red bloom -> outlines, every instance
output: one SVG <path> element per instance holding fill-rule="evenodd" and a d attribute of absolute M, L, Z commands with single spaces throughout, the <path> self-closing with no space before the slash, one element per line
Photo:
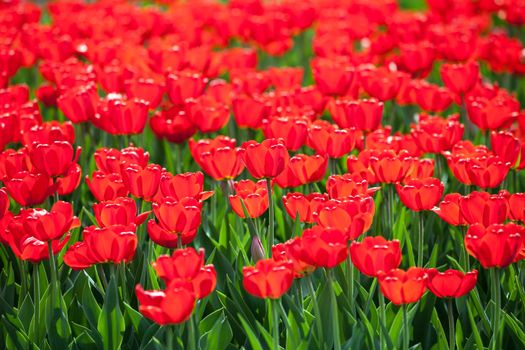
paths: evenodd
<path fill-rule="evenodd" d="M 326 155 L 331 158 L 339 158 L 349 153 L 354 148 L 356 140 L 355 129 L 338 129 L 331 124 L 325 121 L 316 121 L 309 127 L 307 143 L 309 147 L 313 148 L 316 152 L 322 155 Z"/>
<path fill-rule="evenodd" d="M 166 81 L 167 94 L 174 105 L 184 105 L 187 98 L 196 98 L 202 94 L 209 79 L 203 77 L 200 73 L 188 71 L 180 71 L 168 75 Z"/>
<path fill-rule="evenodd" d="M 497 132 L 493 131 L 491 134 L 491 144 L 493 152 L 505 163 L 509 163 L 510 167 L 519 169 L 525 166 L 525 155 L 522 151 L 523 146 L 521 141 L 510 132 L 506 131 L 501 131 Z"/>
<path fill-rule="evenodd" d="M 289 290 L 293 282 L 294 274 L 293 263 L 290 261 L 276 261 L 272 259 L 264 259 L 258 261 L 255 266 L 247 266 L 243 267 L 243 286 L 247 292 L 259 298 L 265 298 L 278 299 Z"/>
<path fill-rule="evenodd" d="M 72 245 L 68 250 L 64 256 L 64 263 L 73 269 L 85 269 L 95 264 L 111 262 L 117 264 L 130 262 L 134 257 L 138 241 L 135 231 L 135 225 L 126 226 L 122 225 L 115 225 L 101 228 L 94 226 L 86 227 L 83 232 L 83 240 Z"/>
<path fill-rule="evenodd" d="M 439 179 L 430 177 L 428 178 L 414 179 L 410 179 L 403 184 L 405 185 L 396 184 L 396 189 L 402 203 L 410 209 L 415 211 L 428 210 L 432 209 L 438 202 L 442 196 L 444 191 L 444 186 Z"/>
<path fill-rule="evenodd" d="M 256 129 L 260 127 L 263 119 L 267 117 L 271 109 L 271 105 L 268 100 L 260 96 L 252 96 L 239 94 L 232 99 L 232 108 L 235 121 L 238 127 L 243 128 L 251 128 Z"/>
<path fill-rule="evenodd" d="M 315 222 L 314 213 L 316 213 L 322 205 L 324 203 L 328 200 L 328 196 L 325 194 L 317 193 L 313 193 L 306 196 L 299 192 L 294 192 L 284 195 L 282 199 L 285 209 L 292 219 L 296 220 L 298 214 L 300 222 L 311 223 Z"/>
<path fill-rule="evenodd" d="M 520 252 L 523 242 L 523 227 L 510 223 L 505 225 L 496 224 L 484 227 L 480 224 L 475 224 L 470 226 L 465 237 L 465 247 L 469 254 L 476 258 L 484 268 L 504 268 L 511 264 Z"/>
<path fill-rule="evenodd" d="M 158 82 L 153 79 L 137 78 L 132 79 L 128 80 L 124 83 L 126 94 L 129 98 L 134 98 L 146 101 L 150 109 L 154 109 L 160 104 L 165 88 L 162 83 Z"/>
<path fill-rule="evenodd" d="M 63 195 L 67 195 L 72 193 L 79 185 L 81 180 L 82 170 L 80 164 L 74 163 L 67 171 L 65 175 L 56 179 L 57 189 L 57 193 L 62 196 Z"/>
<path fill-rule="evenodd" d="M 371 99 L 355 100 L 343 99 L 339 99 L 329 106 L 334 122 L 342 128 L 349 128 L 354 127 L 358 130 L 369 132 L 378 128 L 382 119 L 384 104 L 373 98 Z"/>
<path fill-rule="evenodd" d="M 1 188 L 0 189 L 0 220 L 9 212 L 9 208 L 10 204 L 9 198 L 5 187 Z"/>
<path fill-rule="evenodd" d="M 236 194 L 229 197 L 230 203 L 235 213 L 241 218 L 245 218 L 245 215 L 242 203 L 243 204 L 250 218 L 256 218 L 262 215 L 268 208 L 269 203 L 268 200 L 267 185 L 265 180 L 261 180 L 256 183 L 250 180 L 243 180 L 234 183 L 234 186 Z"/>
<path fill-rule="evenodd" d="M 73 163 L 76 163 L 79 156 L 81 148 L 77 148 L 76 157 L 72 146 L 69 142 L 63 141 L 56 141 L 50 144 L 33 144 L 29 151 L 29 156 L 32 164 L 37 171 L 51 177 L 63 175 L 65 174 Z"/>
<path fill-rule="evenodd" d="M 191 154 L 194 160 L 202 167 L 203 163 L 201 160 L 201 154 L 207 152 L 211 151 L 218 148 L 225 147 L 229 147 L 233 149 L 236 147 L 236 140 L 226 136 L 220 135 L 213 139 L 203 139 L 196 141 L 193 139 L 189 139 L 189 146 Z"/>
<path fill-rule="evenodd" d="M 168 286 L 173 281 L 183 281 L 191 283 L 196 298 L 201 299 L 209 295 L 215 289 L 216 283 L 216 272 L 213 265 L 204 265 L 204 250 L 202 249 L 197 252 L 194 248 L 179 249 L 174 251 L 171 257 L 167 255 L 162 255 L 153 263 L 153 267 L 159 277 L 165 281 Z"/>
<path fill-rule="evenodd" d="M 357 174 L 348 173 L 341 175 L 331 175 L 328 179 L 326 183 L 326 190 L 329 195 L 331 199 L 341 199 L 346 197 L 369 194 L 376 192 L 377 188 L 368 189 L 368 181 Z"/>
<path fill-rule="evenodd" d="M 158 226 L 172 235 L 175 240 L 180 235 L 183 240 L 183 245 L 192 241 L 201 223 L 201 214 L 202 204 L 194 198 L 183 198 L 178 201 L 170 196 L 152 204 L 153 211 L 158 221 Z M 149 230 L 158 230 L 154 220 L 150 220 L 148 227 Z"/>
<path fill-rule="evenodd" d="M 74 123 L 79 123 L 89 121 L 95 116 L 97 103 L 98 105 L 99 98 L 95 84 L 89 83 L 90 84 L 75 86 L 75 87 L 64 90 L 58 98 L 57 101 L 58 108 L 62 111 L 67 118 Z"/>
<path fill-rule="evenodd" d="M 499 186 L 503 181 L 509 172 L 511 164 L 503 162 L 498 156 L 482 156 L 481 157 L 471 158 L 465 161 L 464 167 L 471 183 L 482 188 L 494 188 Z"/>
<path fill-rule="evenodd" d="M 196 126 L 191 122 L 185 110 L 179 106 L 175 106 L 170 108 L 161 110 L 153 115 L 150 120 L 150 126 L 155 135 L 160 138 L 164 138 L 171 142 L 179 144 L 184 142 L 194 135 L 197 130 Z"/>
<path fill-rule="evenodd" d="M 185 109 L 189 119 L 201 132 L 206 133 L 215 132 L 219 130 L 227 124 L 229 119 L 230 113 L 229 106 L 221 102 L 217 101 L 212 97 L 205 95 L 194 99 L 188 99 L 185 101 L 186 105 Z"/>
<path fill-rule="evenodd" d="M 398 267 L 400 265 L 402 257 L 399 241 L 397 240 L 388 241 L 380 235 L 375 237 L 365 237 L 362 242 L 353 241 L 350 246 L 350 254 L 353 264 L 358 268 L 360 272 L 370 277 L 378 277 L 381 272 L 387 272 Z"/>
<path fill-rule="evenodd" d="M 278 176 L 285 168 L 289 159 L 289 154 L 282 139 L 267 139 L 260 143 L 252 140 L 244 143 L 243 147 L 246 151 L 243 155 L 243 160 L 248 170 L 253 177 L 258 178 L 270 178 Z"/>
<path fill-rule="evenodd" d="M 419 123 L 412 126 L 411 134 L 413 135 L 416 142 L 423 152 L 428 153 L 439 153 L 450 150 L 463 137 L 464 127 L 459 121 L 459 114 L 455 114 L 446 118 L 447 119 L 437 116 L 429 116 L 425 114 L 421 114 L 419 117 Z"/>
<path fill-rule="evenodd" d="M 34 237 L 39 240 L 45 242 L 53 240 L 59 240 L 72 229 L 81 226 L 78 218 L 74 216 L 72 205 L 66 202 L 58 201 L 53 206 L 50 212 L 44 209 L 33 209 L 23 210 L 20 215 L 23 219 L 24 228 L 29 235 Z"/>
<path fill-rule="evenodd" d="M 449 269 L 444 272 L 440 272 L 434 268 L 426 270 L 428 276 L 427 283 L 428 289 L 439 298 L 458 298 L 467 294 L 474 288 L 477 281 L 478 271 L 474 270 L 466 273 L 457 270 Z"/>
<path fill-rule="evenodd" d="M 479 223 L 486 227 L 492 224 L 502 224 L 506 219 L 509 211 L 508 202 L 508 192 L 502 191 L 497 194 L 492 194 L 485 192 L 474 191 L 459 199 L 459 206 L 464 219 L 469 224 L 474 224 Z"/>
<path fill-rule="evenodd" d="M 136 197 L 144 199 L 146 201 L 151 201 L 158 191 L 162 169 L 158 164 L 149 164 L 143 168 L 140 165 L 123 163 L 122 168 L 122 174 L 123 180 L 130 193 Z"/>
<path fill-rule="evenodd" d="M 143 168 L 147 166 L 149 159 L 149 153 L 138 147 L 130 146 L 120 150 L 109 148 L 100 148 L 95 151 L 94 158 L 98 169 L 107 174 L 116 173 L 121 175 L 121 164 L 136 164 Z"/>
<path fill-rule="evenodd" d="M 155 290 L 150 290 L 144 291 L 140 285 L 136 285 L 136 293 L 139 304 L 139 311 L 146 317 L 161 325 L 176 324 L 187 321 L 190 317 L 195 305 L 196 297 L 192 287 L 190 283 L 175 281 L 168 286 L 167 291 Z"/>
<path fill-rule="evenodd" d="M 316 218 L 316 222 L 323 227 L 330 227 L 339 229 L 347 235 L 347 239 L 354 240 L 362 234 L 370 229 L 373 220 L 375 209 L 374 201 L 372 197 L 368 195 L 360 196 L 348 197 L 339 200 L 335 199 L 330 200 L 320 206 L 317 212 Z"/>
<path fill-rule="evenodd" d="M 23 132 L 22 137 L 23 144 L 29 147 L 34 143 L 45 144 L 52 144 L 56 141 L 65 141 L 71 144 L 73 144 L 75 140 L 75 130 L 73 124 L 70 122 L 61 123 L 57 121 L 50 121 L 42 124 L 33 126 Z"/>
<path fill-rule="evenodd" d="M 344 261 L 348 255 L 347 240 L 346 234 L 335 228 L 324 228 L 320 226 L 315 226 L 310 229 L 305 230 L 301 238 L 301 259 L 312 266 L 321 267 L 332 268 L 338 265 Z"/>
<path fill-rule="evenodd" d="M 146 124 L 148 115 L 148 102 L 135 98 L 128 100 L 117 94 L 110 94 L 106 99 L 101 100 L 97 108 L 97 112 L 92 120 L 94 125 L 113 135 L 123 135 L 138 134 L 142 133 Z"/>
<path fill-rule="evenodd" d="M 406 271 L 399 269 L 393 269 L 387 272 L 381 273 L 378 277 L 380 287 L 383 294 L 396 305 L 406 304 L 416 302 L 420 299 L 426 290 L 427 279 L 428 277 L 424 268 L 412 267 Z"/>
<path fill-rule="evenodd" d="M 370 166 L 379 182 L 386 183 L 396 183 L 402 181 L 407 175 L 411 169 L 414 163 L 414 158 L 410 157 L 406 151 L 402 151 L 397 154 L 392 151 L 384 151 L 380 152 L 371 153 L 370 160 Z"/>
<path fill-rule="evenodd" d="M 354 79 L 355 73 L 354 69 L 350 67 L 347 63 L 342 60 L 334 60 L 326 58 L 316 58 L 311 61 L 312 72 L 317 86 L 322 93 L 326 95 L 345 95 L 349 89 Z"/>
<path fill-rule="evenodd" d="M 301 255 L 301 237 L 296 237 L 289 240 L 284 243 L 280 243 L 276 245 L 272 246 L 272 257 L 276 262 L 285 261 L 290 261 L 293 263 L 294 277 L 297 278 L 303 277 L 304 275 L 314 271 L 316 267 L 309 264 L 302 260 Z"/>
<path fill-rule="evenodd" d="M 117 225 L 121 225 L 128 226 L 132 224 L 141 225 L 146 219 L 150 212 L 145 212 L 137 216 L 137 209 L 135 201 L 131 198 L 127 197 L 119 197 L 114 200 L 95 203 L 93 206 L 94 213 L 98 224 L 102 227 Z"/>
<path fill-rule="evenodd" d="M 493 130 L 501 128 L 511 124 L 518 117 L 520 109 L 519 102 L 514 97 L 507 93 L 499 92 L 494 98 L 488 98 L 480 96 L 471 96 L 466 99 L 467 114 L 470 120 L 479 128 L 483 130 Z"/>
<path fill-rule="evenodd" d="M 159 194 L 163 197 L 172 197 L 177 200 L 181 200 L 182 198 L 189 197 L 199 200 L 204 200 L 210 197 L 214 192 L 204 192 L 204 175 L 200 172 L 191 173 L 191 172 L 173 175 L 166 171 L 161 174 L 158 196 Z"/>
<path fill-rule="evenodd" d="M 448 89 L 460 96 L 463 96 L 472 90 L 478 82 L 480 78 L 479 71 L 479 64 L 475 61 L 470 61 L 463 64 L 450 64 L 446 63 L 441 66 L 440 71 L 443 82 Z"/>
<path fill-rule="evenodd" d="M 451 104 L 453 100 L 453 95 L 448 89 L 440 87 L 436 85 L 430 84 L 425 81 L 417 85 L 415 92 L 415 98 L 417 103 L 421 108 L 423 110 L 429 112 L 440 112 L 446 110 Z"/>
<path fill-rule="evenodd" d="M 12 177 L 4 180 L 5 187 L 10 197 L 22 206 L 31 206 L 39 204 L 45 201 L 46 198 L 53 194 L 56 190 L 56 185 L 53 184 L 53 180 L 45 174 L 37 173 L 30 173 L 26 171 L 21 171 Z"/>
<path fill-rule="evenodd" d="M 293 175 L 301 185 L 303 184 L 314 183 L 319 181 L 324 178 L 326 171 L 328 163 L 328 158 L 320 155 L 316 155 L 310 156 L 303 154 L 298 154 L 289 159 L 288 166 L 287 166 Z M 281 175 L 279 175 L 275 180 L 277 181 Z"/>
<path fill-rule="evenodd" d="M 282 138 L 284 141 L 287 149 L 291 151 L 296 151 L 305 144 L 308 133 L 308 120 L 305 118 L 279 117 L 263 121 L 264 129 L 263 127 L 264 134 L 266 138 Z"/>
<path fill-rule="evenodd" d="M 202 152 L 199 156 L 200 165 L 205 173 L 216 180 L 233 179 L 240 175 L 244 169 L 244 164 L 242 160 L 245 150 L 239 147 L 234 148 L 227 146 L 223 147 L 213 148 L 208 151 Z"/>
<path fill-rule="evenodd" d="M 460 225 L 467 225 L 467 222 L 462 213 L 460 207 L 460 203 L 462 196 L 458 193 L 446 194 L 443 200 L 439 203 L 439 207 L 436 207 L 431 210 L 440 216 L 440 218 L 449 224 L 457 226 Z"/>
<path fill-rule="evenodd" d="M 126 197 L 129 193 L 128 187 L 125 185 L 120 174 L 116 173 L 105 174 L 104 172 L 100 171 L 95 171 L 92 175 L 91 181 L 87 175 L 85 179 L 88 186 L 91 192 L 97 201 L 113 200 L 119 197 Z"/>
<path fill-rule="evenodd" d="M 517 193 L 511 194 L 508 199 L 509 215 L 510 219 L 514 220 L 518 220 L 525 223 L 525 193 Z"/>
<path fill-rule="evenodd" d="M 391 70 L 385 67 L 378 67 L 378 68 L 362 70 L 359 74 L 359 80 L 363 88 L 370 96 L 378 99 L 381 101 L 387 101 L 395 98 L 399 91 L 403 80 L 404 80 L 406 73 Z"/>

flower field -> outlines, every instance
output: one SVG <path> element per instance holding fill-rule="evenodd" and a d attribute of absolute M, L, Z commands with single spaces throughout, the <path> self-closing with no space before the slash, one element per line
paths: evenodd
<path fill-rule="evenodd" d="M 272 0 L 102 1 L 58 0 L 43 4 L 5 0 L 0 3 L 0 339 L 5 349 L 248 349 L 337 349 L 524 349 L 525 345 L 525 113 L 525 2 L 520 0 Z"/>

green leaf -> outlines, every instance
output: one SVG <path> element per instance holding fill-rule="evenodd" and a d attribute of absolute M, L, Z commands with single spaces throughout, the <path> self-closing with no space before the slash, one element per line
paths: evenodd
<path fill-rule="evenodd" d="M 118 289 L 115 275 L 112 276 L 107 289 L 106 298 L 103 305 L 102 311 L 99 316 L 97 328 L 102 337 L 103 347 L 106 350 L 119 349 L 123 339 L 123 333 L 125 329 L 125 322 L 120 310 Z"/>
<path fill-rule="evenodd" d="M 446 349 L 448 346 L 447 338 L 439 317 L 438 312 L 437 314 L 436 308 L 433 308 L 432 313 L 431 321 L 437 335 L 437 344 L 440 349 Z"/>
<path fill-rule="evenodd" d="M 513 336 L 514 334 L 514 339 L 518 341 L 521 345 L 520 348 L 521 348 L 525 347 L 525 333 L 523 329 L 524 327 L 523 323 L 519 320 L 513 315 L 509 314 L 502 310 L 502 312 L 504 315 L 505 322 L 509 327 L 512 331 Z"/>
<path fill-rule="evenodd" d="M 247 321 L 246 321 L 242 315 L 238 314 L 238 317 L 247 336 L 249 342 L 253 350 L 263 350 L 263 348 L 258 338 Z"/>
<path fill-rule="evenodd" d="M 233 338 L 233 333 L 231 328 L 223 312 L 221 311 L 219 319 L 215 322 L 213 326 L 209 331 L 204 334 L 202 338 L 206 337 L 206 348 L 212 349 L 223 350 L 227 348 Z"/>

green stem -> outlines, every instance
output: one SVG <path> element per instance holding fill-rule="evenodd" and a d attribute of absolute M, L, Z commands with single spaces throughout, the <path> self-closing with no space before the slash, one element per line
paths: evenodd
<path fill-rule="evenodd" d="M 49 261 L 50 265 L 51 281 L 51 306 L 53 306 L 49 309 L 51 310 L 51 314 L 53 313 L 53 308 L 55 305 L 56 300 L 57 284 L 57 272 L 56 268 L 55 259 L 52 249 L 52 241 L 47 241 L 48 245 Z M 49 316 L 51 321 L 51 315 L 48 315 Z"/>
<path fill-rule="evenodd" d="M 33 296 L 34 301 L 35 309 L 34 307 L 35 313 L 34 331 L 35 340 L 40 343 L 40 336 L 39 331 L 41 322 L 40 317 L 40 299 L 41 301 L 40 287 L 39 264 L 33 264 L 33 272 L 34 294 L 34 298 Z"/>
<path fill-rule="evenodd" d="M 332 312 L 332 326 L 334 345 L 334 350 L 341 350 L 339 325 L 338 316 L 337 302 L 335 292 L 333 285 L 334 281 L 333 270 L 329 270 L 328 273 L 328 280 L 330 291 L 331 304 Z"/>
<path fill-rule="evenodd" d="M 192 315 L 189 320 L 188 322 L 189 324 L 189 332 L 188 337 L 189 335 L 188 343 L 189 341 L 189 349 L 192 350 L 197 350 L 198 347 L 197 346 L 195 330 L 194 317 L 194 315 Z"/>
<path fill-rule="evenodd" d="M 19 298 L 19 305 L 21 305 L 27 293 L 27 288 L 26 267 L 26 261 L 22 260 L 19 260 L 19 265 L 18 263 L 21 281 L 21 288 Z"/>
<path fill-rule="evenodd" d="M 423 212 L 421 211 L 417 213 L 418 219 L 418 265 L 416 266 L 423 267 L 424 242 L 424 225 Z"/>
<path fill-rule="evenodd" d="M 404 332 L 403 341 L 403 348 L 404 350 L 408 350 L 409 348 L 409 327 L 407 315 L 407 306 L 405 303 L 402 307 L 403 317 L 403 334 Z"/>
<path fill-rule="evenodd" d="M 102 264 L 97 264 L 97 269 L 99 277 L 101 280 L 103 284 L 104 288 L 104 290 L 107 290 L 108 286 L 107 278 L 106 278 L 104 270 Z"/>
<path fill-rule="evenodd" d="M 173 327 L 175 326 L 167 325 L 166 328 L 166 349 L 171 350 L 175 349 L 174 344 L 174 331 Z"/>
<path fill-rule="evenodd" d="M 322 334 L 321 314 L 320 311 L 317 299 L 315 290 L 313 284 L 312 277 L 313 279 L 312 275 L 311 275 L 307 277 L 308 285 L 309 290 L 311 295 L 311 299 L 313 304 L 314 314 L 316 323 L 316 327 L 318 332 L 319 338 L 321 340 L 323 339 Z"/>
<path fill-rule="evenodd" d="M 448 314 L 449 328 L 449 350 L 454 350 L 455 348 L 455 326 L 453 310 L 453 305 L 452 298 L 448 298 L 447 310 Z"/>
<path fill-rule="evenodd" d="M 122 262 L 119 266 L 118 270 L 119 270 L 121 276 L 122 286 L 122 294 L 123 300 L 128 300 L 127 293 L 127 287 L 126 270 L 126 266 L 124 262 Z"/>
<path fill-rule="evenodd" d="M 492 341 L 493 349 L 496 350 L 500 349 L 500 333 L 501 311 L 501 297 L 500 274 L 500 269 L 496 268 L 493 271 L 493 279 L 492 283 L 494 287 L 494 296 L 495 301 L 494 308 L 493 333 L 493 337 Z"/>
<path fill-rule="evenodd" d="M 386 334 L 384 334 L 384 330 L 388 329 L 387 328 L 386 321 L 386 314 L 385 301 L 384 296 L 380 289 L 378 288 L 379 301 L 380 305 L 380 320 L 382 327 L 380 325 L 380 348 L 382 349 L 386 349 L 385 342 L 385 338 Z"/>
<path fill-rule="evenodd" d="M 176 144 L 175 146 L 176 158 L 176 162 L 175 160 L 176 166 L 176 170 L 179 175 L 182 171 L 182 162 L 183 164 L 182 155 L 182 145 L 180 144 Z"/>
<path fill-rule="evenodd" d="M 278 300 L 271 300 L 271 305 L 273 320 L 272 324 L 273 328 L 273 348 L 274 350 L 278 350 L 279 348 L 279 311 Z"/>
<path fill-rule="evenodd" d="M 348 254 L 347 261 L 347 272 L 348 290 L 350 302 L 351 313 L 354 318 L 356 317 L 355 299 L 354 288 L 354 272 L 355 268 L 351 260 L 350 254 L 349 256 Z"/>
<path fill-rule="evenodd" d="M 269 206 L 269 234 L 267 242 L 268 248 L 266 254 L 267 252 L 268 257 L 271 257 L 271 252 L 274 241 L 274 206 L 272 194 L 272 187 L 271 180 L 272 179 L 268 178 L 266 179 L 267 183 L 267 187 Z"/>

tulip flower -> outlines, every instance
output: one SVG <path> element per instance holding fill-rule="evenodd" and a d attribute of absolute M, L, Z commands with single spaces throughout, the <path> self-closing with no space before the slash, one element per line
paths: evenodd
<path fill-rule="evenodd" d="M 153 267 L 159 277 L 165 281 L 167 285 L 174 281 L 185 281 L 191 283 L 196 298 L 201 299 L 209 295 L 215 289 L 216 283 L 216 272 L 213 265 L 204 265 L 204 250 L 197 251 L 192 248 L 187 248 L 183 249 L 178 249 L 173 252 L 172 256 L 162 255 L 153 263 Z"/>
<path fill-rule="evenodd" d="M 232 105 L 233 115 L 237 125 L 242 128 L 249 128 L 258 129 L 261 125 L 263 119 L 267 117 L 271 108 L 270 102 L 261 96 L 238 95 L 232 99 Z"/>
<path fill-rule="evenodd" d="M 175 281 L 166 288 L 166 291 L 156 290 L 143 290 L 142 286 L 136 285 L 136 293 L 139 304 L 139 311 L 146 317 L 161 325 L 174 324 L 178 324 L 187 321 L 190 317 L 195 306 L 196 298 L 193 288 L 190 283 L 186 282 Z"/>
<path fill-rule="evenodd" d="M 142 168 L 146 167 L 149 161 L 149 153 L 140 148 L 132 146 L 119 150 L 111 148 L 100 148 L 95 151 L 94 157 L 97 168 L 102 172 L 106 174 L 116 173 L 121 174 L 122 163 L 126 163 L 127 165 L 134 164 L 138 165 Z"/>
<path fill-rule="evenodd" d="M 30 209 L 22 211 L 21 214 L 24 220 L 24 228 L 29 235 L 45 242 L 49 241 L 58 240 L 72 229 L 81 226 L 78 218 L 73 215 L 73 208 L 71 204 L 63 201 L 58 201 L 53 206 L 49 212 L 44 209 Z"/>
<path fill-rule="evenodd" d="M 301 238 L 301 259 L 311 265 L 318 267 L 332 268 L 338 265 L 344 261 L 348 254 L 347 243 L 347 238 L 343 231 L 333 228 L 324 228 L 320 226 L 315 226 L 310 229 L 305 230 Z"/>
<path fill-rule="evenodd" d="M 345 62 L 341 60 L 333 60 L 326 58 L 317 58 L 311 62 L 313 76 L 317 86 L 322 93 L 326 95 L 344 95 L 349 89 L 355 75 L 354 69 Z"/>
<path fill-rule="evenodd" d="M 411 134 L 413 135 L 418 146 L 426 153 L 439 153 L 450 150 L 462 138 L 464 131 L 464 126 L 459 121 L 459 114 L 452 115 L 447 118 L 446 119 L 438 116 L 429 116 L 422 113 L 419 117 L 419 123 L 412 126 Z"/>
<path fill-rule="evenodd" d="M 428 177 L 429 178 L 411 179 L 405 181 L 403 185 L 399 184 L 396 184 L 396 189 L 402 203 L 410 209 L 415 211 L 428 210 L 432 209 L 440 199 L 444 190 L 444 186 L 439 179 Z"/>
<path fill-rule="evenodd" d="M 285 261 L 290 261 L 293 263 L 294 277 L 296 278 L 300 278 L 314 271 L 316 267 L 305 262 L 301 257 L 301 237 L 296 237 L 289 240 L 284 243 L 275 244 L 272 248 L 272 257 L 276 262 Z"/>
<path fill-rule="evenodd" d="M 136 197 L 141 198 L 146 201 L 151 201 L 158 191 L 162 169 L 158 164 L 149 164 L 143 168 L 136 164 L 132 164 L 122 163 L 121 171 L 123 180 L 130 193 Z"/>
<path fill-rule="evenodd" d="M 243 160 L 248 170 L 253 177 L 258 178 L 272 178 L 277 176 L 284 170 L 289 158 L 288 152 L 284 144 L 284 141 L 280 139 L 267 139 L 260 143 L 253 141 L 248 141 L 241 146 L 246 150 L 243 156 Z"/>
<path fill-rule="evenodd" d="M 259 298 L 263 298 L 278 299 L 289 290 L 293 282 L 294 274 L 293 263 L 290 261 L 276 261 L 272 259 L 263 259 L 265 260 L 260 260 L 253 266 L 247 266 L 243 267 L 243 286 L 248 293 Z"/>
<path fill-rule="evenodd" d="M 211 97 L 203 94 L 203 96 L 196 98 L 185 99 L 185 109 L 189 119 L 193 125 L 195 125 L 199 131 L 206 133 L 215 132 L 219 130 L 227 124 L 229 119 L 230 113 L 229 107 L 223 103 L 218 101 Z"/>
<path fill-rule="evenodd" d="M 379 182 L 386 183 L 395 183 L 403 180 L 411 170 L 414 163 L 414 158 L 410 157 L 406 151 L 402 151 L 397 154 L 392 151 L 383 151 L 372 153 L 370 157 L 370 166 Z"/>
<path fill-rule="evenodd" d="M 165 170 L 160 177 L 159 192 L 156 194 L 162 197 L 172 197 L 177 200 L 187 197 L 193 198 L 199 200 L 204 200 L 210 197 L 214 193 L 209 191 L 204 191 L 204 175 L 200 172 L 191 173 L 191 172 L 173 175 Z"/>
<path fill-rule="evenodd" d="M 315 219 L 314 215 L 327 200 L 328 202 L 328 197 L 326 194 L 316 193 L 305 195 L 299 192 L 291 192 L 281 198 L 286 211 L 294 221 L 298 219 L 302 222 L 309 223 L 314 223 Z"/>
<path fill-rule="evenodd" d="M 245 218 L 244 208 L 245 208 L 250 218 L 256 218 L 262 215 L 268 208 L 269 197 L 265 180 L 261 180 L 256 183 L 250 180 L 243 180 L 234 183 L 234 186 L 236 194 L 228 197 L 233 210 L 240 218 Z"/>
<path fill-rule="evenodd" d="M 431 210 L 434 212 L 443 220 L 449 224 L 455 226 L 464 225 L 468 224 L 462 213 L 460 207 L 460 203 L 462 196 L 458 193 L 452 193 L 446 195 L 440 203 L 438 207 L 435 207 Z"/>
<path fill-rule="evenodd" d="M 91 181 L 87 175 L 85 180 L 90 190 L 93 195 L 98 201 L 113 200 L 119 197 L 126 197 L 129 193 L 128 187 L 125 185 L 120 174 L 116 173 L 105 174 L 101 171 L 95 171 L 92 175 Z"/>
<path fill-rule="evenodd" d="M 245 150 L 239 147 L 233 148 L 226 146 L 227 147 L 212 148 L 211 150 L 200 153 L 200 161 L 203 171 L 208 175 L 216 180 L 233 179 L 240 175 L 244 169 L 244 164 L 242 160 Z"/>
<path fill-rule="evenodd" d="M 75 130 L 73 124 L 70 122 L 61 123 L 57 121 L 50 121 L 42 124 L 33 126 L 24 132 L 22 136 L 22 141 L 25 146 L 29 147 L 35 143 L 40 144 L 52 144 L 56 141 L 66 142 L 70 144 L 73 144 L 75 140 Z"/>
<path fill-rule="evenodd" d="M 367 237 L 360 242 L 356 241 L 352 242 L 350 246 L 350 254 L 353 264 L 358 268 L 360 272 L 370 277 L 377 277 L 383 272 L 387 272 L 400 266 L 402 256 L 399 241 L 396 240 L 388 241 L 381 236 L 374 237 Z"/>
<path fill-rule="evenodd" d="M 68 141 L 56 141 L 50 144 L 33 144 L 29 150 L 29 155 L 31 162 L 36 170 L 36 172 L 40 172 L 50 177 L 54 177 L 64 175 L 72 164 L 77 162 L 81 149 L 77 148 L 76 157 L 72 146 Z"/>
<path fill-rule="evenodd" d="M 376 191 L 376 188 L 368 189 L 368 181 L 357 174 L 348 173 L 341 175 L 331 175 L 328 179 L 326 183 L 326 190 L 329 195 L 331 199 L 342 199 L 342 198 L 360 195 L 370 194 Z"/>
<path fill-rule="evenodd" d="M 463 96 L 475 87 L 479 80 L 479 64 L 473 60 L 464 64 L 443 64 L 440 69 L 441 77 L 446 87 L 459 96 Z"/>
<path fill-rule="evenodd" d="M 359 72 L 360 82 L 364 90 L 372 97 L 376 98 L 381 101 L 387 101 L 395 98 L 401 87 L 402 81 L 405 77 L 405 73 L 397 71 L 392 71 L 385 67 L 379 67 L 372 69 L 367 69 Z"/>
<path fill-rule="evenodd" d="M 305 118 L 280 117 L 263 120 L 263 131 L 266 138 L 280 138 L 284 140 L 286 148 L 291 151 L 296 151 L 306 143 L 308 132 L 308 120 Z"/>
<path fill-rule="evenodd" d="M 478 271 L 474 270 L 466 273 L 456 270 L 450 269 L 440 273 L 436 268 L 426 269 L 428 277 L 427 284 L 428 289 L 439 298 L 458 298 L 470 292 L 474 288 L 477 281 Z"/>
<path fill-rule="evenodd" d="M 91 83 L 84 85 L 80 85 L 70 89 L 68 89 L 61 93 L 57 100 L 58 107 L 71 122 L 78 123 L 89 121 L 95 116 L 97 103 L 98 105 L 99 97 L 95 85 Z"/>
<path fill-rule="evenodd" d="M 128 226 L 132 224 L 139 226 L 145 221 L 150 212 L 145 212 L 137 215 L 137 209 L 135 201 L 131 198 L 127 197 L 119 197 L 113 200 L 96 203 L 93 206 L 95 217 L 99 226 L 104 227 L 116 225 L 121 225 Z"/>
<path fill-rule="evenodd" d="M 25 171 L 21 171 L 12 177 L 4 180 L 7 193 L 18 203 L 22 206 L 29 206 L 41 204 L 48 197 L 56 191 L 56 186 L 51 178 L 44 174 L 40 173 L 32 173 Z"/>
<path fill-rule="evenodd" d="M 355 129 L 338 129 L 328 122 L 322 121 L 316 121 L 309 127 L 307 144 L 318 153 L 322 155 L 325 155 L 331 158 L 339 158 L 349 153 L 354 148 L 355 142 Z"/>
<path fill-rule="evenodd" d="M 297 180 L 294 184 L 304 185 L 305 184 L 319 182 L 325 175 L 329 159 L 324 156 L 318 155 L 309 156 L 304 154 L 298 154 L 290 158 L 287 167 L 288 168 L 275 178 L 276 183 L 280 184 L 284 184 L 284 181 L 280 177 L 288 175 L 285 173 L 289 172 L 291 176 Z"/>
<path fill-rule="evenodd" d="M 178 144 L 183 143 L 194 135 L 197 130 L 196 126 L 191 122 L 185 110 L 178 106 L 172 106 L 171 108 L 163 109 L 152 116 L 150 120 L 150 126 L 154 134 L 159 138 L 164 138 L 169 141 Z"/>
<path fill-rule="evenodd" d="M 484 192 L 473 191 L 473 192 L 459 199 L 459 206 L 463 217 L 467 223 L 471 224 L 480 223 L 487 227 L 492 224 L 502 224 L 506 219 L 509 211 L 508 198 L 508 192 L 502 191 L 497 194 L 491 194 Z"/>
<path fill-rule="evenodd" d="M 166 82 L 167 94 L 174 105 L 183 106 L 187 98 L 195 98 L 201 95 L 203 92 L 208 80 L 199 73 L 188 71 L 181 71 L 167 75 Z"/>
<path fill-rule="evenodd" d="M 508 198 L 509 216 L 511 220 L 516 220 L 525 223 L 525 193 L 514 193 Z"/>
<path fill-rule="evenodd" d="M 373 99 L 355 100 L 345 100 L 347 99 L 336 100 L 331 110 L 332 118 L 337 125 L 342 128 L 353 128 L 367 132 L 373 131 L 379 127 L 383 114 L 384 103 L 377 100 L 372 98 Z"/>

